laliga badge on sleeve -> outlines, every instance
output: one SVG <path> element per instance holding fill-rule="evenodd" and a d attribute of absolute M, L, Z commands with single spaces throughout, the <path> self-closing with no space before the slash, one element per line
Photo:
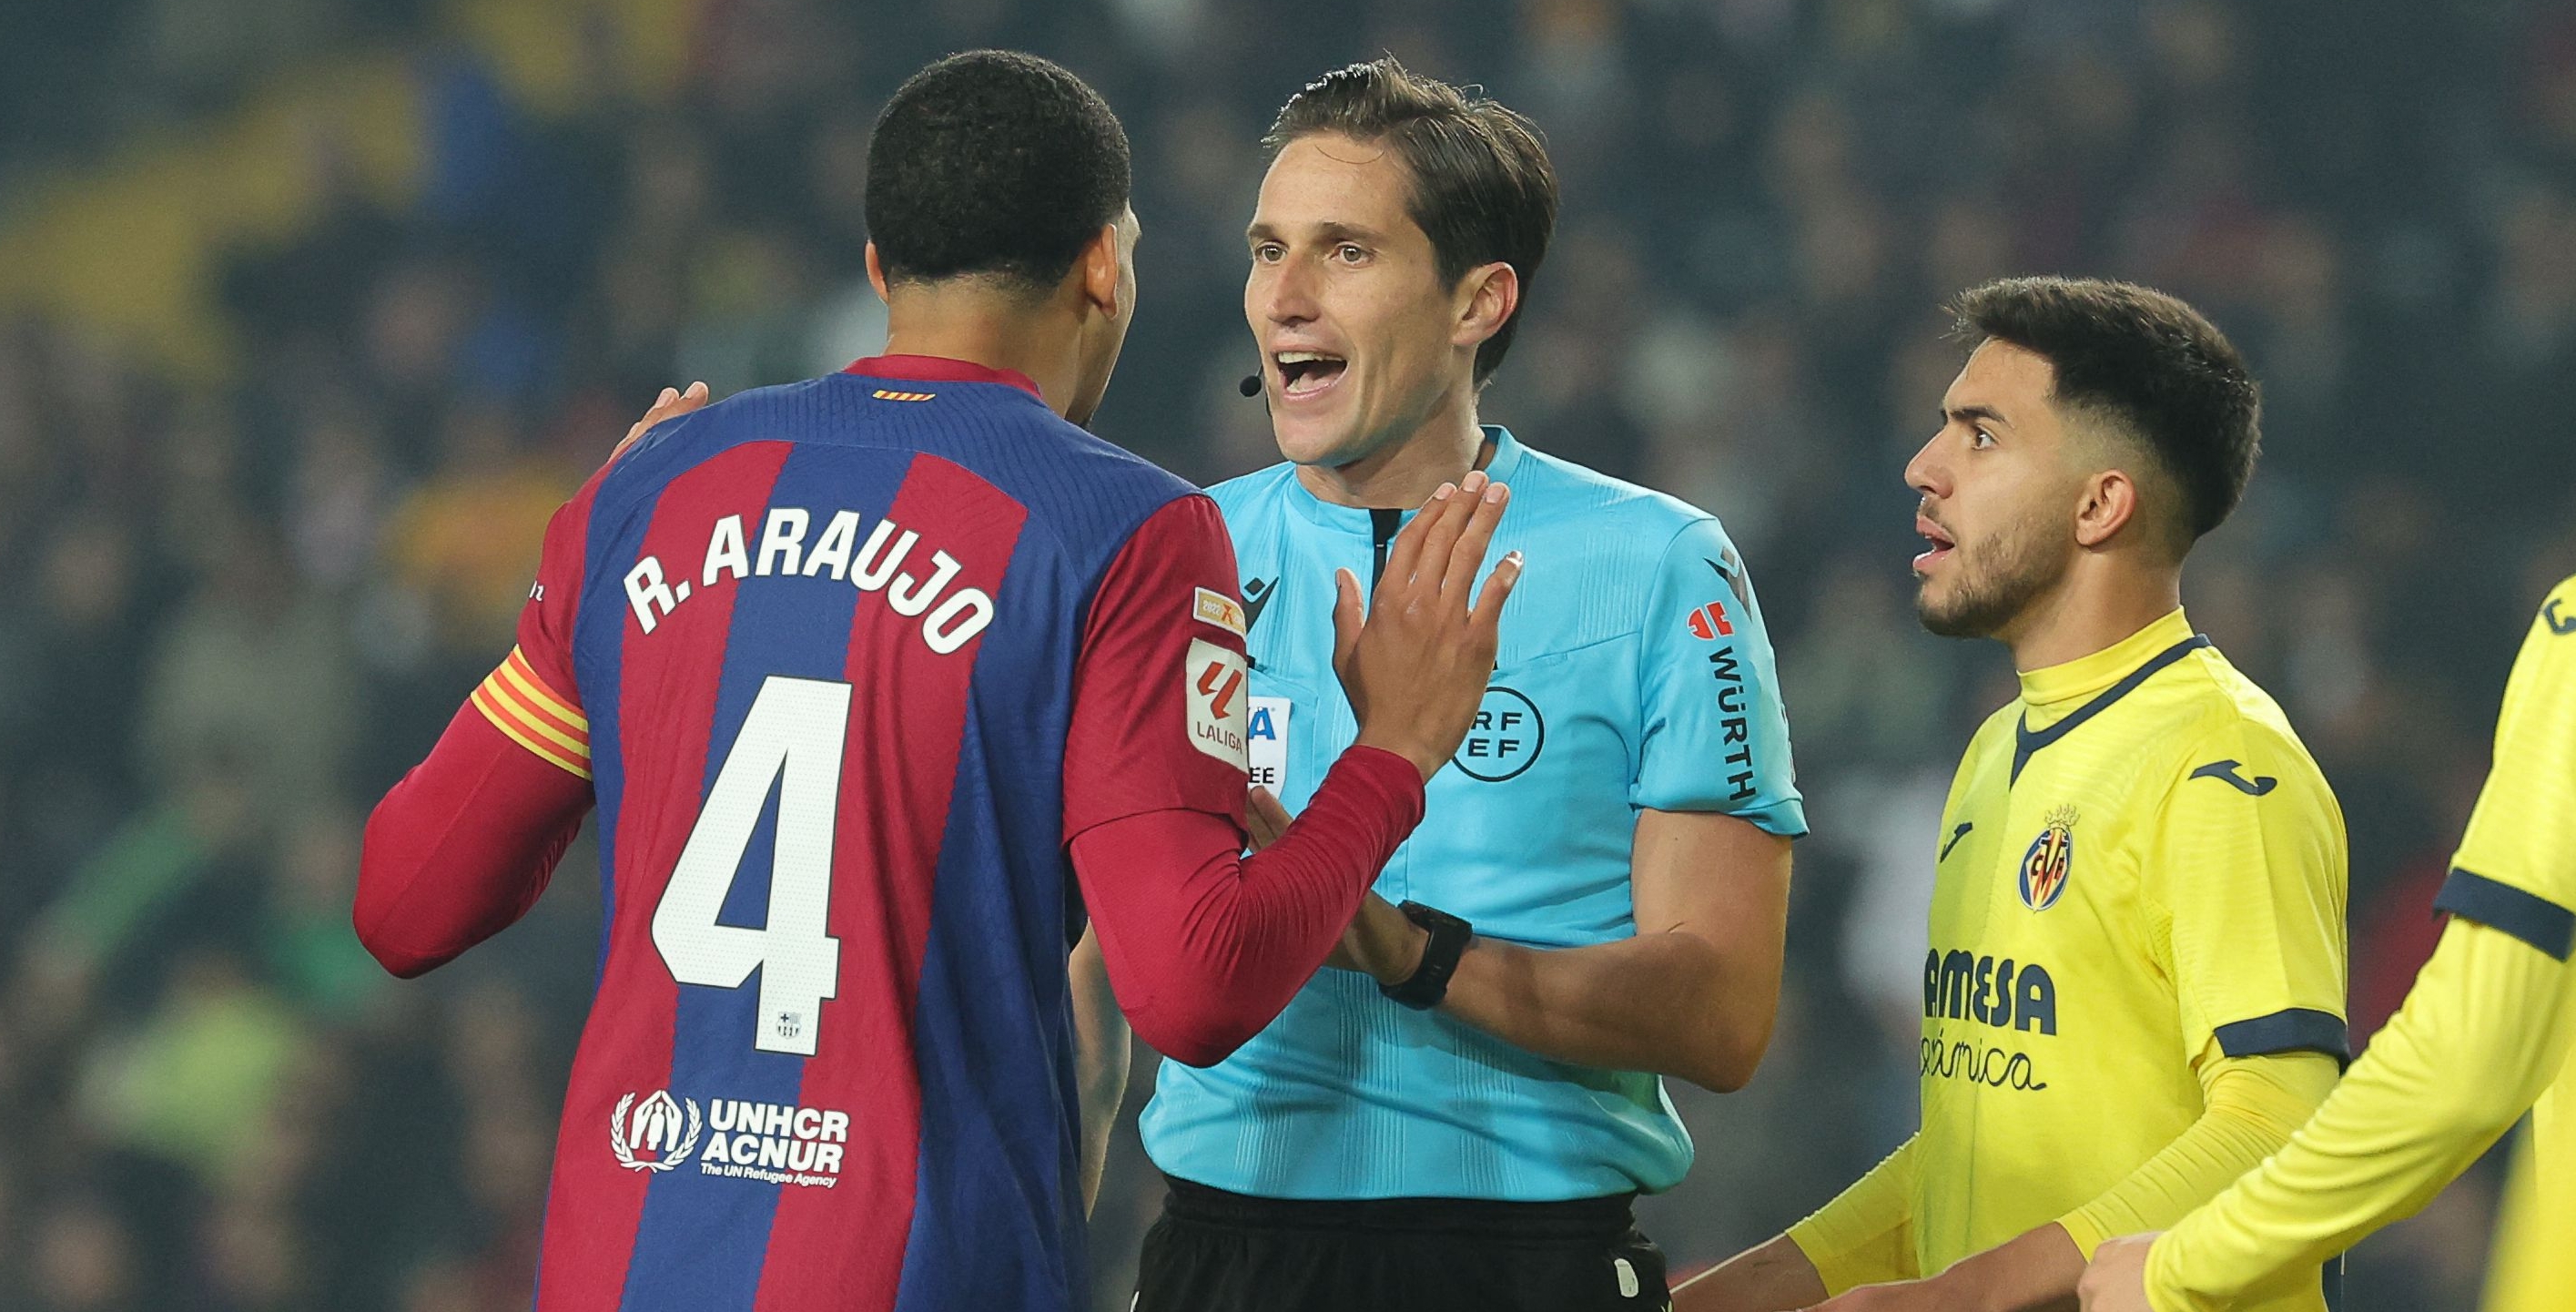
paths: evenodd
<path fill-rule="evenodd" d="M 1202 639 L 1192 639 L 1186 656 L 1184 671 L 1190 742 L 1195 749 L 1241 770 L 1248 770 L 1246 730 L 1249 710 L 1248 673 L 1244 655 Z"/>
<path fill-rule="evenodd" d="M 1250 719 L 1248 727 L 1250 783 L 1284 797 L 1287 787 L 1287 737 L 1292 704 L 1287 697 L 1257 697 L 1250 698 Z"/>

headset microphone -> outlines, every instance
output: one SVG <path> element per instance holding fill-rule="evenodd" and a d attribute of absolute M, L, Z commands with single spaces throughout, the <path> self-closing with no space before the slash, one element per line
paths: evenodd
<path fill-rule="evenodd" d="M 1242 396 L 1249 398 L 1260 395 L 1263 389 L 1261 377 L 1257 372 L 1245 376 L 1239 384 L 1239 390 Z"/>

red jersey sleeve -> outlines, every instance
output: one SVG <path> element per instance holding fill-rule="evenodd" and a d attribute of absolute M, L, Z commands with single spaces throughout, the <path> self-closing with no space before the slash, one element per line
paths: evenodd
<path fill-rule="evenodd" d="M 442 964 L 519 919 L 539 896 L 593 801 L 589 783 L 504 736 L 477 706 L 461 707 L 431 753 L 379 801 L 365 828 L 353 921 L 360 942 L 393 974 L 409 978 Z"/>
<path fill-rule="evenodd" d="M 585 780 L 589 778 L 588 728 L 573 675 L 572 630 L 582 584 L 587 520 L 599 480 L 597 476 L 556 513 L 548 525 L 535 580 L 518 622 L 517 645 L 471 696 L 471 704 L 503 735 L 540 759 Z"/>
<path fill-rule="evenodd" d="M 1104 576 L 1087 622 L 1064 766 L 1067 843 L 1121 1008 L 1140 1037 L 1166 1055 L 1196 1066 L 1220 1060 L 1274 1018 L 1325 959 L 1386 861 L 1422 817 L 1422 779 L 1403 757 L 1365 746 L 1347 750 L 1286 834 L 1255 857 L 1243 857 L 1249 687 L 1231 544 L 1213 501 L 1193 495 L 1166 506 L 1140 527 Z"/>
<path fill-rule="evenodd" d="M 1217 507 L 1208 497 L 1195 494 L 1169 503 L 1141 524 L 1109 567 L 1093 597 L 1075 673 L 1074 698 L 1065 754 L 1064 820 L 1067 840 L 1101 823 L 1148 812 L 1175 809 L 1200 811 L 1243 823 L 1248 774 L 1249 683 L 1232 545 Z"/>
<path fill-rule="evenodd" d="M 1422 817 L 1423 782 L 1412 764 L 1394 753 L 1353 746 L 1338 759 L 1306 809 L 1277 841 L 1254 856 L 1241 857 L 1242 829 L 1233 821 L 1200 811 L 1173 809 L 1134 815 L 1096 826 L 1075 838 L 1071 852 L 1116 996 L 1134 1031 L 1159 1052 L 1193 1066 L 1214 1064 L 1267 1025 L 1321 966 L 1384 865 Z"/>
<path fill-rule="evenodd" d="M 588 729 L 572 673 L 571 637 L 586 548 L 586 525 L 600 476 L 596 476 L 549 522 L 536 577 L 519 621 L 516 646 L 467 699 L 427 758 L 404 777 L 375 808 L 366 827 L 353 920 L 361 941 L 389 971 L 406 977 L 426 971 L 512 923 L 537 899 L 592 802 Z"/>

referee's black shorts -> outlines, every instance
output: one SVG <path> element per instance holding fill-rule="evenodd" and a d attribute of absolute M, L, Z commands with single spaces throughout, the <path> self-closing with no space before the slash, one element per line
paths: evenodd
<path fill-rule="evenodd" d="M 1663 1254 L 1634 1226 L 1630 1194 L 1547 1204 L 1435 1198 L 1372 1200 L 1275 1200 L 1244 1196 L 1173 1178 L 1162 1215 L 1143 1240 L 1135 1312 L 1654 1312 L 1669 1304 Z"/>

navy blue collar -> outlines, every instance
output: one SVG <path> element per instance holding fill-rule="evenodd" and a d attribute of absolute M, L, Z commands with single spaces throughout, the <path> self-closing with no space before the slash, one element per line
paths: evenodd
<path fill-rule="evenodd" d="M 2027 711 L 2016 724 L 2016 749 L 2009 782 L 2016 783 L 2029 759 L 2035 752 L 2052 744 L 2080 725 L 2139 687 L 2149 678 L 2196 650 L 2213 646 L 2206 634 L 2196 634 L 2162 651 L 2105 691 L 2045 729 L 2034 731 L 2028 728 Z"/>

